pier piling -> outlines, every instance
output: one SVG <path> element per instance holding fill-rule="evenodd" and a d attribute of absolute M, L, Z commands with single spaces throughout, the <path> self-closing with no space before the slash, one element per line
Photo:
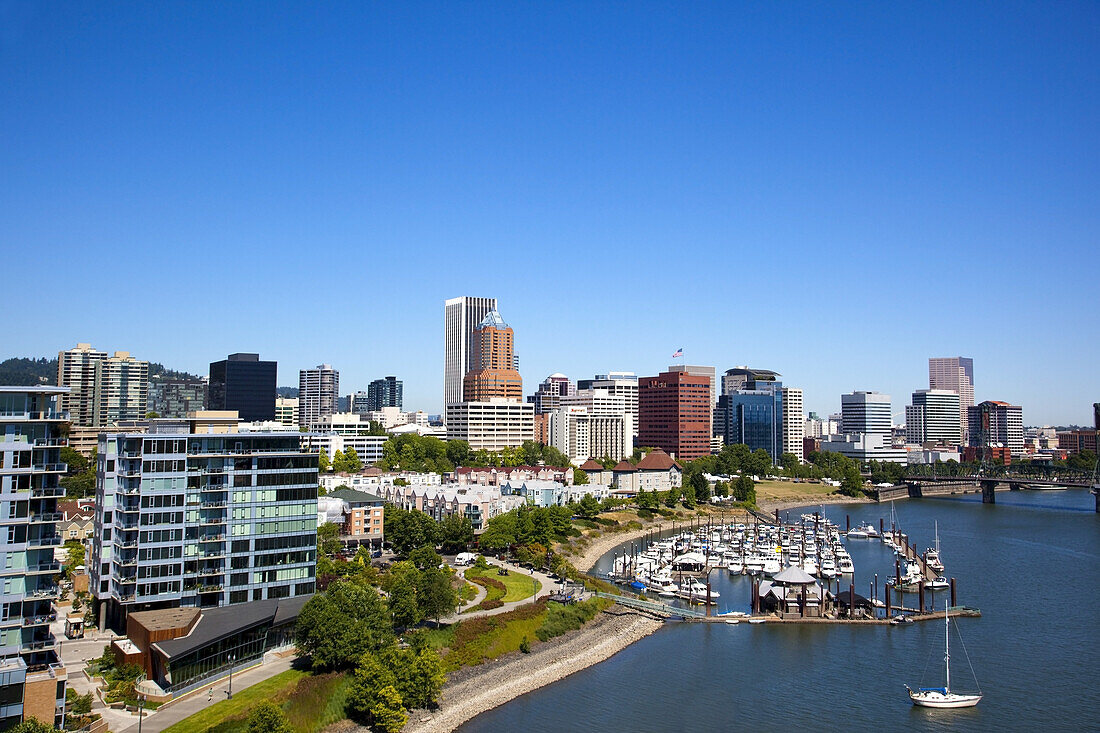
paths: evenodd
<path fill-rule="evenodd" d="M 957 606 L 956 587 L 956 580 L 953 576 L 950 580 L 950 603 L 952 607 Z"/>
<path fill-rule="evenodd" d="M 922 580 L 918 583 L 919 611 L 922 615 L 925 610 L 925 588 L 924 581 Z"/>

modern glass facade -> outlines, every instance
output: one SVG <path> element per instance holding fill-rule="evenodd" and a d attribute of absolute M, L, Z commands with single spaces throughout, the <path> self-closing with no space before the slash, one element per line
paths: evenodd
<path fill-rule="evenodd" d="M 386 407 L 395 407 L 402 410 L 403 404 L 403 383 L 394 376 L 388 376 L 382 379 L 373 380 L 368 387 L 367 399 L 368 411 L 379 411 Z"/>
<path fill-rule="evenodd" d="M 276 395 L 277 363 L 273 361 L 260 361 L 258 354 L 231 354 L 226 360 L 211 363 L 209 374 L 209 393 L 208 402 L 210 410 L 236 410 L 241 420 L 248 422 L 274 420 Z"/>
<path fill-rule="evenodd" d="M 764 449 L 776 465 L 782 452 L 783 440 L 783 391 L 781 382 L 757 383 L 762 389 L 748 390 L 735 390 L 720 397 L 715 413 L 714 432 L 723 436 L 725 445 L 746 444 L 751 450 Z"/>

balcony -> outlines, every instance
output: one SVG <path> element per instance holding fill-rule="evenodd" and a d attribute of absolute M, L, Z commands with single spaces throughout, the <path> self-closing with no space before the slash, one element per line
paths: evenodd
<path fill-rule="evenodd" d="M 128 595 L 120 595 L 118 600 L 122 603 L 131 603 L 136 601 L 136 595 L 132 594 Z"/>
<path fill-rule="evenodd" d="M 140 470 L 130 469 L 121 469 L 116 471 L 116 476 L 123 478 L 140 478 L 142 474 Z"/>
<path fill-rule="evenodd" d="M 41 599 L 54 598 L 58 597 L 60 590 L 59 586 L 48 586 L 26 591 L 25 597 L 29 599 Z"/>
<path fill-rule="evenodd" d="M 140 513 L 140 506 L 136 505 L 120 505 L 116 507 L 116 512 L 123 513 Z"/>
<path fill-rule="evenodd" d="M 201 475 L 222 475 L 227 473 L 227 469 L 223 467 L 224 468 L 205 468 L 201 469 Z"/>
<path fill-rule="evenodd" d="M 124 559 L 121 558 L 116 560 L 116 564 L 122 567 L 129 567 L 136 566 L 138 562 L 137 557 Z"/>
<path fill-rule="evenodd" d="M 20 645 L 20 653 L 29 653 L 54 649 L 57 647 L 57 640 L 51 637 L 49 639 L 24 642 Z"/>
<path fill-rule="evenodd" d="M 211 484 L 204 486 L 200 487 L 200 492 L 224 492 L 228 491 L 228 484 L 224 483 L 218 483 L 216 484 Z"/>
<path fill-rule="evenodd" d="M 66 463 L 45 463 L 43 464 L 34 464 L 31 468 L 33 472 L 40 473 L 64 473 L 69 469 Z"/>
<path fill-rule="evenodd" d="M 59 498 L 64 497 L 66 493 L 64 487 L 52 487 L 50 488 L 35 488 L 31 490 L 31 494 L 32 498 Z"/>
<path fill-rule="evenodd" d="M 119 454 L 120 458 L 127 459 L 141 459 L 142 455 L 141 451 L 124 451 Z"/>
<path fill-rule="evenodd" d="M 201 526 L 218 525 L 223 525 L 227 523 L 226 517 L 214 517 L 212 518 L 202 518 L 199 523 Z"/>
<path fill-rule="evenodd" d="M 29 576 L 31 574 L 54 573 L 60 572 L 61 568 L 61 562 L 51 561 L 28 566 L 26 572 Z"/>
<path fill-rule="evenodd" d="M 217 500 L 213 501 L 201 501 L 201 509 L 221 509 L 227 507 L 227 502 L 223 500 Z"/>
<path fill-rule="evenodd" d="M 27 543 L 29 549 L 33 548 L 56 547 L 62 545 L 62 538 L 58 535 L 49 536 L 34 538 L 28 538 Z"/>
<path fill-rule="evenodd" d="M 53 438 L 47 439 L 39 438 L 34 440 L 33 447 L 38 448 L 63 447 L 69 446 L 67 438 Z"/>
<path fill-rule="evenodd" d="M 49 624 L 57 619 L 57 614 L 54 613 L 22 617 L 22 627 L 29 627 L 45 625 Z"/>
<path fill-rule="evenodd" d="M 201 543 L 217 542 L 221 542 L 225 540 L 225 534 L 219 534 L 217 535 L 208 535 L 199 537 L 198 540 Z"/>
<path fill-rule="evenodd" d="M 44 512 L 42 513 L 33 513 L 29 515 L 29 520 L 31 524 L 42 523 L 53 523 L 61 521 L 65 518 L 62 512 Z"/>

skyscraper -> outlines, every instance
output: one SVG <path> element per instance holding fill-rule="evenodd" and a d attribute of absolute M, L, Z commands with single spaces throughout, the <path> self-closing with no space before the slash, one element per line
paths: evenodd
<path fill-rule="evenodd" d="M 933 443 L 944 445 L 960 445 L 962 433 L 958 405 L 960 399 L 959 394 L 951 390 L 930 389 L 915 391 L 912 396 L 912 405 L 906 407 L 906 441 L 914 444 Z"/>
<path fill-rule="evenodd" d="M 804 428 L 803 389 L 784 386 L 783 390 L 782 417 L 782 439 L 783 443 L 782 452 L 794 454 L 801 462 L 804 458 Z"/>
<path fill-rule="evenodd" d="M 339 372 L 327 363 L 311 369 L 300 370 L 298 423 L 300 427 L 309 427 L 323 417 L 328 417 L 337 412 L 337 398 L 339 390 Z"/>
<path fill-rule="evenodd" d="M 149 362 L 133 358 L 128 351 L 116 351 L 113 356 L 96 361 L 93 408 L 93 425 L 97 427 L 116 425 L 121 421 L 139 420 L 145 417 L 148 407 L 149 373 Z"/>
<path fill-rule="evenodd" d="M 496 398 L 523 401 L 521 375 L 513 368 L 514 342 L 514 332 L 494 308 L 489 311 L 475 329 L 471 339 L 471 353 L 472 365 L 463 382 L 463 402 L 480 402 Z"/>
<path fill-rule="evenodd" d="M 713 434 L 713 410 L 717 405 L 718 393 L 715 367 L 711 366 L 687 365 L 672 365 L 668 367 L 668 372 L 683 372 L 697 376 L 705 377 L 709 380 L 710 386 L 710 424 L 708 427 L 708 435 Z"/>
<path fill-rule="evenodd" d="M 548 414 L 561 406 L 563 397 L 575 395 L 577 391 L 575 386 L 565 374 L 556 373 L 547 377 L 539 386 L 533 395 L 528 396 L 527 400 L 535 405 L 535 415 Z"/>
<path fill-rule="evenodd" d="M 968 408 L 969 432 L 968 445 L 979 450 L 981 460 L 986 461 L 991 460 L 991 448 L 1007 448 L 1011 456 L 1023 455 L 1023 424 L 1021 407 L 998 401 L 985 401 L 977 405 Z"/>
<path fill-rule="evenodd" d="M 489 312 L 497 307 L 496 298 L 462 297 L 445 300 L 445 384 L 444 407 L 463 401 L 464 377 L 473 367 L 471 344 L 473 332 Z"/>
<path fill-rule="evenodd" d="M 59 411 L 67 413 L 74 426 L 85 427 L 93 426 L 95 417 L 94 402 L 95 364 L 106 357 L 106 353 L 93 349 L 88 343 L 78 343 L 76 347 L 58 354 L 58 362 L 57 385 L 63 387 L 68 387 L 69 391 L 58 394 Z"/>
<path fill-rule="evenodd" d="M 879 435 L 883 436 L 883 446 L 890 446 L 892 441 L 892 428 L 891 399 L 889 395 L 871 391 L 857 391 L 841 396 L 842 412 L 841 432 L 845 434 L 858 434 Z"/>
<path fill-rule="evenodd" d="M 974 386 L 973 359 L 963 357 L 929 358 L 929 388 L 954 391 L 960 398 L 960 422 L 964 435 L 961 437 L 965 440 L 968 427 L 968 408 L 974 404 Z"/>
<path fill-rule="evenodd" d="M 10 387 L 0 386 L 0 457 L 0 500 L 6 508 L 0 520 L 0 554 L 7 562 L 0 566 L 0 677 L 0 728 L 6 730 L 22 720 L 32 717 L 59 727 L 65 702 L 66 673 L 59 663 L 59 648 L 50 628 L 59 591 L 56 579 L 61 568 L 53 552 L 64 541 L 56 527 L 58 499 L 66 493 L 59 483 L 66 470 L 59 453 L 66 442 L 60 430 L 66 416 L 56 408 L 57 398 L 68 392 L 68 388 L 47 386 Z"/>
<path fill-rule="evenodd" d="M 368 386 L 367 400 L 368 411 L 379 411 L 386 407 L 395 407 L 402 410 L 403 404 L 403 383 L 394 376 L 388 376 L 382 379 L 373 380 Z M 351 411 L 358 412 L 354 407 L 354 397 L 352 401 Z"/>
<path fill-rule="evenodd" d="M 637 445 L 661 448 L 679 459 L 690 460 L 709 454 L 711 417 L 710 401 L 711 383 L 709 377 L 693 375 L 683 371 L 669 371 L 656 376 L 640 378 L 638 384 L 638 400 L 639 420 Z"/>
<path fill-rule="evenodd" d="M 277 363 L 273 361 L 260 361 L 258 353 L 237 353 L 229 355 L 227 360 L 210 363 L 208 404 L 210 410 L 225 411 L 237 411 L 241 420 L 246 422 L 275 420 Z"/>
<path fill-rule="evenodd" d="M 611 371 L 606 374 L 597 374 L 593 379 L 583 380 L 578 380 L 577 386 L 578 392 L 597 389 L 604 390 L 611 396 L 624 396 L 626 410 L 631 418 L 635 436 L 637 435 L 638 423 L 638 378 L 635 373 L 623 371 Z"/>
<path fill-rule="evenodd" d="M 781 382 L 777 381 L 778 373 L 768 370 L 739 367 L 727 371 L 723 376 L 723 392 L 714 411 L 714 434 L 722 436 L 725 445 L 744 444 L 752 450 L 764 449 L 771 458 L 776 465 L 786 446 L 785 436 L 786 422 L 789 412 L 785 404 L 786 393 Z M 801 391 L 798 391 L 797 412 L 801 415 Z M 801 446 L 798 451 L 789 451 L 800 456 Z M 797 439 L 801 442 L 801 430 Z"/>

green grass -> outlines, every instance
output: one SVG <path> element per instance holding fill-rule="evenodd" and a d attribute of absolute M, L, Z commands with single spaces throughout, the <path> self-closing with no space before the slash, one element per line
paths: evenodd
<path fill-rule="evenodd" d="M 547 603 L 544 598 L 536 602 L 499 615 L 470 619 L 454 624 L 453 636 L 450 642 L 450 650 L 443 658 L 444 670 L 450 672 L 464 666 L 477 665 L 518 649 L 522 640 L 526 638 L 530 641 L 535 639 L 535 632 L 544 624 Z"/>
<path fill-rule="evenodd" d="M 457 624 L 450 624 L 437 628 L 425 628 L 416 632 L 424 637 L 429 647 L 435 650 L 448 649 L 453 646 Z"/>
<path fill-rule="evenodd" d="M 239 729 L 244 730 L 244 722 L 249 712 L 254 705 L 263 700 L 272 700 L 281 704 L 289 695 L 301 679 L 307 676 L 307 672 L 291 669 L 236 693 L 231 700 L 223 700 L 167 728 L 163 733 L 206 733 L 210 731 L 225 733 Z"/>
<path fill-rule="evenodd" d="M 316 733 L 327 726 L 344 719 L 348 689 L 351 682 L 351 677 L 341 673 L 331 673 L 322 675 L 310 675 L 300 680 L 294 690 L 292 697 L 282 704 L 289 721 L 298 733 Z"/>
<path fill-rule="evenodd" d="M 521 574 L 517 572 L 502 576 L 498 575 L 495 566 L 486 571 L 470 570 L 466 572 L 466 578 L 481 577 L 499 581 L 505 585 L 505 591 L 502 596 L 498 596 L 499 590 L 490 586 L 486 600 L 493 600 L 497 598 L 506 603 L 522 600 L 534 596 L 541 588 L 541 584 L 531 576 Z"/>

